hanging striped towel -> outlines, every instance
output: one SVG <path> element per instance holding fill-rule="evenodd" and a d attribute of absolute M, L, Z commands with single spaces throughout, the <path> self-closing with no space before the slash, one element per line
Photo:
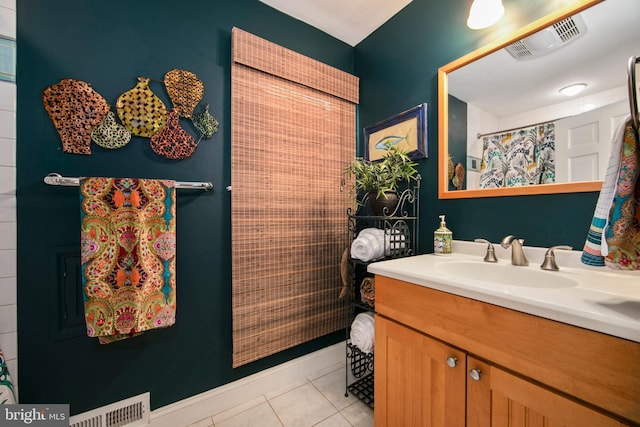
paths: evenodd
<path fill-rule="evenodd" d="M 609 214 L 608 221 L 609 226 L 605 230 L 605 238 L 607 246 L 607 252 L 605 258 L 605 264 L 612 268 L 628 270 L 640 270 L 640 181 L 639 178 L 640 172 L 638 135 L 629 122 L 625 129 L 621 157 L 621 164 L 617 182 L 616 191 Z"/>
<path fill-rule="evenodd" d="M 100 343 L 104 344 L 136 335 L 146 330 L 171 326 L 175 321 L 176 299 L 175 266 L 176 241 L 175 234 L 175 181 L 126 178 L 80 178 L 81 217 L 81 250 L 83 291 L 86 327 L 88 336 L 99 337 Z"/>
<path fill-rule="evenodd" d="M 604 256 L 608 253 L 606 240 L 602 239 L 608 223 L 609 213 L 616 191 L 616 187 L 620 170 L 622 155 L 623 140 L 625 135 L 625 130 L 631 124 L 628 117 L 616 130 L 611 143 L 611 150 L 607 168 L 604 179 L 603 185 L 598 198 L 593 218 L 589 229 L 581 258 L 582 263 L 594 266 L 605 266 Z"/>
<path fill-rule="evenodd" d="M 11 379 L 5 359 L 1 349 L 0 350 L 0 404 L 13 404 L 17 403 L 16 401 L 13 383 Z"/>

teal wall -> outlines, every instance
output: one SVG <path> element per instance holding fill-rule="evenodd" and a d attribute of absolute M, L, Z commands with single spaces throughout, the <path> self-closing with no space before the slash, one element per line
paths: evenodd
<path fill-rule="evenodd" d="M 419 169 L 422 176 L 421 199 L 420 252 L 432 252 L 433 232 L 439 224 L 438 215 L 446 214 L 448 227 L 453 231 L 454 239 L 469 240 L 480 237 L 498 241 L 508 233 L 525 239 L 527 245 L 544 246 L 568 244 L 580 249 L 584 243 L 597 198 L 597 193 L 447 200 L 438 200 L 437 195 L 437 69 L 453 60 L 505 35 L 509 31 L 547 15 L 559 6 L 569 4 L 570 0 L 529 0 L 525 2 L 516 0 L 504 0 L 506 14 L 497 26 L 475 32 L 465 26 L 470 0 L 449 0 L 445 1 L 413 0 L 408 6 L 356 47 L 356 73 L 360 78 L 360 125 L 364 127 L 424 102 L 428 103 L 428 159 L 422 160 Z"/>
<path fill-rule="evenodd" d="M 360 126 L 366 126 L 426 101 L 428 105 L 429 158 L 421 162 L 422 184 L 421 251 L 430 252 L 438 215 L 444 213 L 455 238 L 469 240 L 479 236 L 495 240 L 514 232 L 532 245 L 583 244 L 597 194 L 535 196 L 438 201 L 436 185 L 437 151 L 437 68 L 495 37 L 493 30 L 474 32 L 464 26 L 469 0 L 415 1 L 354 49 L 255 0 L 220 0 L 156 1 L 17 0 L 18 34 L 18 92 L 17 135 L 19 383 L 21 401 L 33 403 L 70 403 L 74 414 L 149 390 L 155 409 L 337 342 L 344 335 L 334 334 L 234 370 L 231 366 L 230 196 L 223 188 L 230 183 L 230 30 L 236 26 L 291 49 L 361 77 Z M 177 324 L 165 330 L 151 331 L 137 338 L 104 346 L 85 336 L 81 326 L 61 320 L 62 281 L 59 267 L 79 252 L 79 208 L 77 188 L 49 187 L 41 181 L 50 171 L 69 176 L 137 176 L 171 178 L 186 181 L 213 181 L 215 192 L 178 192 L 178 303 Z M 125 148 L 111 153 L 94 146 L 93 156 L 80 156 L 61 153 L 59 139 L 40 101 L 42 89 L 66 77 L 89 81 L 112 105 L 119 94 L 132 87 L 138 74 L 160 80 L 165 72 L 176 67 L 194 72 L 205 83 L 205 98 L 222 127 L 212 140 L 203 141 L 193 157 L 176 163 L 152 154 L 145 139 L 136 138 Z M 504 1 L 521 23 L 538 18 L 560 1 L 534 0 L 526 1 Z M 168 103 L 157 81 L 151 87 Z"/>
<path fill-rule="evenodd" d="M 151 406 L 155 409 L 340 341 L 345 335 L 337 333 L 237 369 L 231 369 L 231 285 L 230 196 L 224 187 L 230 184 L 230 30 L 235 26 L 353 74 L 354 68 L 354 49 L 255 0 L 219 0 L 155 1 L 17 0 L 18 89 L 17 134 L 19 388 L 22 403 L 69 403 L 74 414 L 146 391 L 151 391 Z M 212 181 L 214 192 L 179 190 L 177 202 L 177 324 L 165 330 L 152 331 L 135 338 L 101 347 L 95 339 L 87 338 L 82 327 L 63 319 L 61 303 L 74 289 L 64 291 L 59 265 L 70 262 L 69 276 L 73 276 L 79 250 L 79 189 L 44 185 L 43 177 L 52 171 L 68 176 L 128 176 L 169 178 L 185 181 Z M 118 95 L 134 86 L 137 75 L 160 80 L 173 67 L 194 72 L 205 84 L 204 102 L 209 102 L 211 113 L 221 122 L 220 130 L 212 139 L 203 141 L 192 158 L 177 162 L 164 159 L 151 152 L 147 139 L 134 138 L 125 148 L 110 152 L 93 145 L 92 156 L 67 155 L 60 150 L 60 140 L 41 103 L 41 90 L 65 77 L 87 81 L 113 106 Z M 160 82 L 152 82 L 151 87 L 165 102 L 169 102 Z M 72 312 L 77 301 L 67 301 L 67 310 Z"/>

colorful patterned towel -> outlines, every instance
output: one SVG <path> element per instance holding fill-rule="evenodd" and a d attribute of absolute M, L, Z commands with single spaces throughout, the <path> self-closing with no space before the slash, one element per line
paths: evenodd
<path fill-rule="evenodd" d="M 88 335 L 99 339 L 102 344 L 131 337 L 149 329 L 168 327 L 174 324 L 176 305 L 175 260 L 176 243 L 175 232 L 175 183 L 170 181 L 124 178 L 80 178 L 81 215 L 81 245 L 83 290 L 86 326 Z"/>
<path fill-rule="evenodd" d="M 640 270 L 640 182 L 638 178 L 640 174 L 640 166 L 639 162 L 640 148 L 638 141 L 638 135 L 629 122 L 625 128 L 622 148 L 620 172 L 618 177 L 616 192 L 608 217 L 610 226 L 605 229 L 605 236 L 608 249 L 605 259 L 606 266 L 618 269 L 631 270 Z"/>
<path fill-rule="evenodd" d="M 14 389 L 13 385 L 2 350 L 0 348 L 0 404 L 13 404 L 17 403 L 16 401 Z"/>
<path fill-rule="evenodd" d="M 593 266 L 605 266 L 604 257 L 608 252 L 606 241 L 602 238 L 605 229 L 608 223 L 609 213 L 616 190 L 616 186 L 620 169 L 622 148 L 625 135 L 625 130 L 631 123 L 626 119 L 622 124 L 618 126 L 611 142 L 611 148 L 609 160 L 602 187 L 597 202 L 592 222 L 589 229 L 581 258 L 582 263 Z"/>

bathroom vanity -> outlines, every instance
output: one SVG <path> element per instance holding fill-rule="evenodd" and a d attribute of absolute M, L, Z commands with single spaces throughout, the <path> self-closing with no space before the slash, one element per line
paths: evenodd
<path fill-rule="evenodd" d="M 376 311 L 375 330 L 375 426 L 500 426 L 504 425 L 575 426 L 619 426 L 640 424 L 640 273 L 618 273 L 606 268 L 580 267 L 578 251 L 557 253 L 560 272 L 549 272 L 538 269 L 545 252 L 540 248 L 524 248 L 531 263 L 528 267 L 511 267 L 508 253 L 498 248 L 499 263 L 483 263 L 485 245 L 454 241 L 454 256 L 441 258 L 432 254 L 370 264 L 369 271 L 375 274 Z"/>

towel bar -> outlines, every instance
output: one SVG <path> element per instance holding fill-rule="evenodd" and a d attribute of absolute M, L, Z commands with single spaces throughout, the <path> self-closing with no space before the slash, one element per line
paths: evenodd
<path fill-rule="evenodd" d="M 51 173 L 44 177 L 44 182 L 49 185 L 66 186 L 79 186 L 79 178 L 75 177 L 64 177 L 57 173 Z M 187 182 L 175 181 L 175 187 L 181 189 L 198 189 L 208 191 L 213 189 L 213 184 L 210 182 Z"/>

